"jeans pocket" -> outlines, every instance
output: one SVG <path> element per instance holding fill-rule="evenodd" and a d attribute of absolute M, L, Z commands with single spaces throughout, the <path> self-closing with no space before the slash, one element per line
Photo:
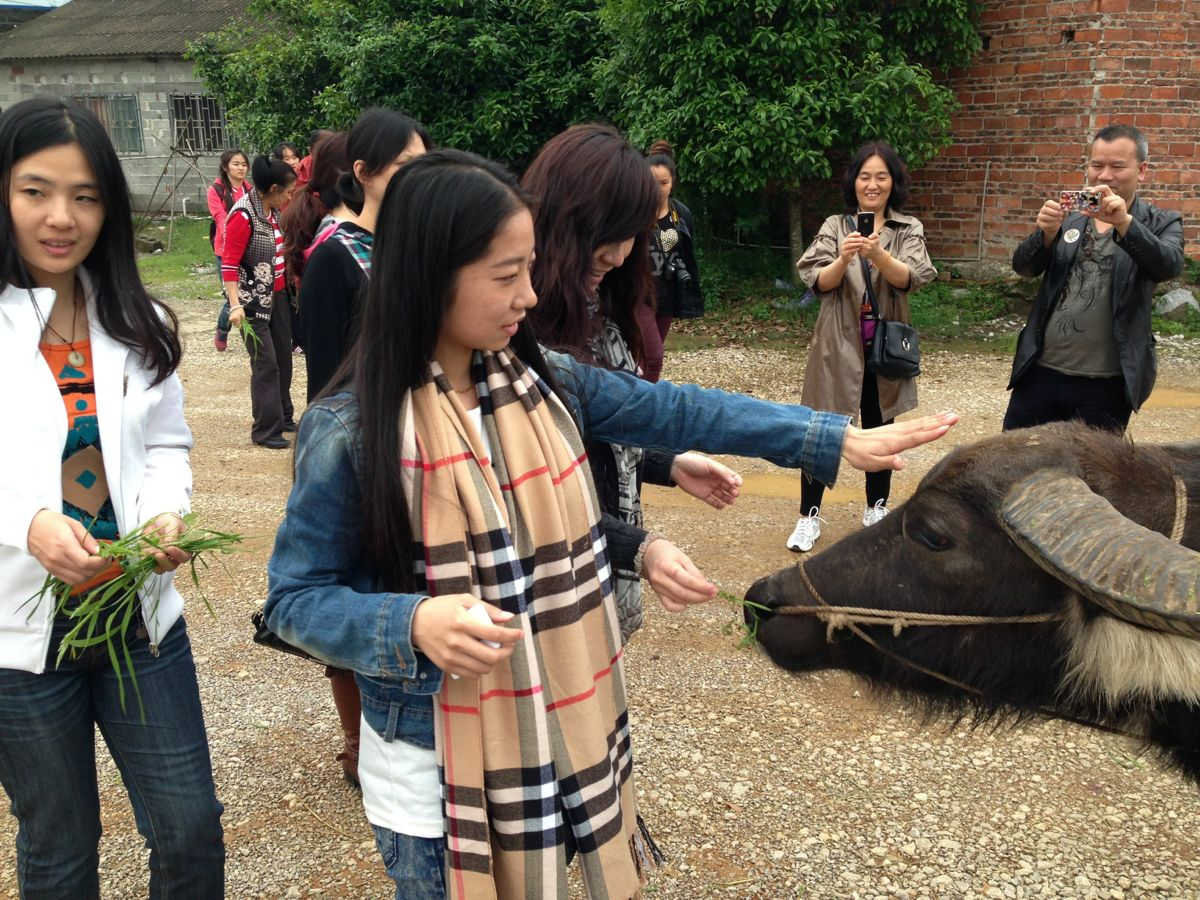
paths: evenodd
<path fill-rule="evenodd" d="M 384 827 L 372 824 L 372 829 L 388 875 L 396 885 L 396 897 L 405 900 L 443 900 L 445 893 L 445 881 L 443 869 L 443 842 L 441 838 L 424 838 L 396 833 Z"/>
<path fill-rule="evenodd" d="M 398 835 L 389 829 L 371 824 L 377 848 L 381 855 L 385 867 L 390 875 L 395 867 L 399 853 L 397 843 Z"/>

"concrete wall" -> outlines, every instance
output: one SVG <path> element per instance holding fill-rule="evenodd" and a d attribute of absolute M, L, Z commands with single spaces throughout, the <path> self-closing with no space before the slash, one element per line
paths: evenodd
<path fill-rule="evenodd" d="M 1009 258 L 1017 241 L 1032 231 L 1039 206 L 1063 188 L 1081 188 L 1087 141 L 1103 125 L 1129 123 L 1144 131 L 1150 144 L 1150 178 L 1140 193 L 1152 202 L 1183 213 L 1187 255 L 1200 257 L 1200 169 L 1197 165 L 1200 130 L 1200 0 L 984 0 L 981 29 L 987 45 L 968 70 L 953 73 L 952 84 L 963 107 L 953 122 L 954 143 L 914 176 L 912 212 L 924 222 L 935 257 L 970 257 L 979 253 L 979 225 L 982 212 L 984 257 Z"/>
<path fill-rule="evenodd" d="M 20 100 L 37 96 L 65 97 L 120 94 L 136 96 L 141 120 L 143 152 L 122 155 L 122 162 L 130 187 L 135 209 L 153 212 L 184 212 L 183 199 L 187 199 L 186 211 L 190 215 L 207 215 L 205 195 L 218 170 L 220 152 L 201 155 L 194 163 L 203 177 L 194 170 L 192 160 L 171 154 L 172 137 L 171 98 L 173 94 L 205 94 L 204 85 L 194 75 L 191 63 L 177 58 L 162 57 L 118 60 L 86 59 L 37 60 L 0 64 L 0 106 L 5 108 Z"/>

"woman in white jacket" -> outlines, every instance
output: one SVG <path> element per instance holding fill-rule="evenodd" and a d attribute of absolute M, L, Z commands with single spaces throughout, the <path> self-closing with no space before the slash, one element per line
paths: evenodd
<path fill-rule="evenodd" d="M 190 433 L 184 420 L 177 369 L 181 352 L 175 315 L 145 292 L 136 270 L 128 189 L 116 155 L 101 124 L 88 111 L 52 99 L 16 103 L 0 117 L 0 275 L 0 380 L 7 437 L 0 445 L 0 776 L 18 821 L 17 874 L 22 898 L 99 898 L 98 845 L 101 830 L 94 745 L 97 724 L 121 772 L 150 855 L 150 897 L 209 898 L 223 897 L 223 839 L 192 655 L 171 571 L 188 557 L 176 547 L 158 555 L 159 574 L 143 594 L 141 610 L 125 636 L 145 709 L 121 709 L 116 675 L 103 646 L 54 665 L 68 622 L 48 597 L 32 604 L 48 573 L 76 586 L 77 597 L 116 575 L 97 553 L 99 540 L 111 540 L 148 522 L 168 537 L 179 533 L 191 494 Z"/>

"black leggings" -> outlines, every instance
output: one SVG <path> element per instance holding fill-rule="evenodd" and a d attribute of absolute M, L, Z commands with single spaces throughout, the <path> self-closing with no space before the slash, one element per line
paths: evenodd
<path fill-rule="evenodd" d="M 883 422 L 879 399 L 877 375 L 864 370 L 860 404 L 861 423 L 863 428 L 872 428 L 894 423 L 894 418 Z M 866 497 L 868 507 L 881 500 L 886 503 L 889 496 L 892 470 L 888 469 L 878 472 L 866 472 Z M 801 515 L 808 515 L 813 508 L 820 508 L 826 486 L 806 473 L 802 473 L 801 508 Z"/>

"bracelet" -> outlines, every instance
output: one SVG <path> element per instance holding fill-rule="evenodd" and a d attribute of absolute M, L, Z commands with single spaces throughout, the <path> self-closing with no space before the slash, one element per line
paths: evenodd
<path fill-rule="evenodd" d="M 644 575 L 643 571 L 644 567 L 644 556 L 649 546 L 655 541 L 663 536 L 653 532 L 648 532 L 638 548 L 635 555 L 633 565 L 634 572 L 640 577 Z"/>

